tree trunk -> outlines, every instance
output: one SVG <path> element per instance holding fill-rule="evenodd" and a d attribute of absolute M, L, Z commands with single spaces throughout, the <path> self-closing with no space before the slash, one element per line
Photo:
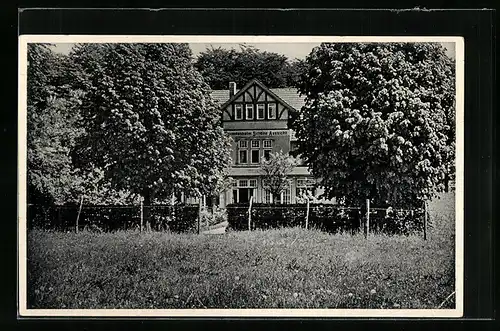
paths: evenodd
<path fill-rule="evenodd" d="M 148 191 L 143 194 L 144 199 L 144 209 L 143 214 L 145 225 L 146 232 L 147 231 L 151 231 L 151 206 L 154 200 L 154 193 L 149 191 Z"/>
<path fill-rule="evenodd" d="M 449 185 L 450 177 L 448 173 L 445 174 L 444 182 L 445 188 L 445 192 L 448 193 L 449 191 Z"/>

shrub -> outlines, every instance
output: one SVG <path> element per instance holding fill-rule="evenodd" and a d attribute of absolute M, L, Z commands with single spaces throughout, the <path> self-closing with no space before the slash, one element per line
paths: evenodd
<path fill-rule="evenodd" d="M 79 228 L 83 229 L 98 228 L 106 232 L 119 230 L 136 229 L 140 228 L 140 207 L 131 205 L 123 206 L 117 206 L 92 205 L 83 207 L 79 219 Z M 150 208 L 151 218 L 151 229 L 159 231 L 168 230 L 174 232 L 194 232 L 197 226 L 198 210 L 198 206 L 184 205 L 154 205 L 149 207 L 145 205 L 144 209 Z M 27 222 L 28 228 L 32 228 L 51 229 L 61 231 L 65 231 L 74 230 L 78 213 L 79 206 L 72 205 L 62 206 L 54 206 L 30 205 L 28 208 Z"/>
<path fill-rule="evenodd" d="M 390 208 L 384 209 L 375 208 L 371 213 L 370 218 L 370 231 L 377 233 L 392 234 L 401 234 L 408 235 L 423 231 L 423 222 L 424 212 L 423 208 L 411 210 L 394 209 Z"/>
<path fill-rule="evenodd" d="M 311 204 L 308 219 L 309 227 L 332 233 L 343 232 L 355 232 L 363 230 L 366 212 L 361 208 L 357 207 L 352 208 L 330 204 Z M 273 205 L 256 203 L 252 205 L 251 229 L 266 229 L 286 227 L 305 227 L 306 211 L 307 207 L 303 204 Z M 370 232 L 393 234 L 410 234 L 423 229 L 423 211 L 380 209 L 371 209 L 370 218 Z M 227 208 L 228 226 L 231 230 L 248 230 L 248 204 L 229 204 Z"/>

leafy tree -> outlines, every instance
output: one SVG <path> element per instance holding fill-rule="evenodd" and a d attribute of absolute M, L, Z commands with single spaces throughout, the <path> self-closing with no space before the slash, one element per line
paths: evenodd
<path fill-rule="evenodd" d="M 144 204 L 149 205 L 160 199 L 168 199 L 177 191 L 183 191 L 190 195 L 200 195 L 209 190 L 229 160 L 229 146 L 220 125 L 220 115 L 214 101 L 210 99 L 209 88 L 191 63 L 191 51 L 186 44 L 102 44 L 98 52 L 93 45 L 89 56 L 81 46 L 76 51 L 75 61 L 84 69 L 86 90 L 82 106 L 82 115 L 86 130 L 85 136 L 80 139 L 74 154 L 75 161 L 82 167 L 103 169 L 105 179 L 117 190 L 127 190 L 144 198 Z M 149 216 L 145 208 L 145 220 Z"/>
<path fill-rule="evenodd" d="M 78 115 L 74 110 L 79 101 L 78 92 L 72 91 L 69 82 L 68 74 L 71 70 L 71 65 L 66 57 L 53 53 L 48 44 L 28 44 L 27 112 L 27 177 L 28 185 L 27 190 L 29 203 L 64 203 L 75 199 L 81 181 L 72 167 L 69 154 L 76 137 L 81 133 L 75 128 L 75 123 L 78 119 Z"/>
<path fill-rule="evenodd" d="M 246 46 L 242 46 L 240 50 L 217 48 L 210 48 L 200 54 L 195 65 L 212 89 L 227 89 L 229 82 L 236 82 L 237 86 L 243 86 L 252 79 L 258 79 L 267 86 L 272 88 L 293 86 L 298 77 L 297 70 L 303 68 L 298 61 L 293 62 L 289 62 L 286 56 L 271 52 L 261 51 L 253 47 Z"/>
<path fill-rule="evenodd" d="M 299 140 L 297 154 L 301 154 L 315 176 L 320 177 L 327 198 L 344 197 L 351 203 L 358 203 L 368 197 L 377 204 L 389 203 L 395 205 L 419 205 L 423 200 L 430 199 L 435 193 L 444 189 L 443 180 L 453 169 L 454 155 L 454 62 L 446 56 L 444 48 L 439 43 L 340 43 L 336 44 L 324 43 L 314 49 L 306 60 L 308 71 L 299 84 L 300 92 L 306 96 L 306 105 L 296 114 L 292 125 Z"/>
<path fill-rule="evenodd" d="M 280 151 L 275 153 L 270 153 L 268 159 L 263 157 L 261 163 L 261 168 L 260 170 L 264 189 L 270 192 L 273 197 L 280 197 L 282 192 L 290 187 L 290 180 L 289 175 L 297 164 L 297 160 L 293 157 Z"/>
<path fill-rule="evenodd" d="M 76 140 L 84 134 L 85 129 L 80 122 L 79 108 L 83 97 L 83 74 L 70 56 L 54 53 L 49 44 L 29 44 L 28 49 L 27 110 L 27 155 L 28 203 L 55 204 L 76 203 L 83 194 L 86 203 L 121 203 L 130 202 L 130 192 L 118 192 L 113 190 L 108 183 L 104 183 L 102 173 L 99 169 L 83 172 L 75 168 L 71 159 L 71 152 L 75 147 Z"/>
<path fill-rule="evenodd" d="M 285 87 L 294 87 L 298 85 L 302 78 L 307 72 L 308 66 L 305 60 L 299 59 L 295 59 L 295 60 L 288 62 L 286 66 L 283 68 L 282 73 L 286 82 Z"/>

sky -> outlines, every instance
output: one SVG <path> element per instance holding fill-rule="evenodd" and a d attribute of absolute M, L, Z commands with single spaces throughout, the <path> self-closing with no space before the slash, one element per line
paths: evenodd
<path fill-rule="evenodd" d="M 304 59 L 311 51 L 314 47 L 319 45 L 319 43 L 246 43 L 244 44 L 247 45 L 254 46 L 261 50 L 285 55 L 290 59 Z M 235 43 L 189 43 L 195 57 L 197 56 L 211 46 L 215 48 L 220 47 L 228 49 L 234 48 L 239 49 L 241 44 Z M 53 50 L 60 53 L 67 54 L 69 53 L 74 44 L 70 43 L 56 43 Z M 453 42 L 449 43 L 443 43 L 442 44 L 447 50 L 447 55 L 455 59 L 455 45 Z"/>

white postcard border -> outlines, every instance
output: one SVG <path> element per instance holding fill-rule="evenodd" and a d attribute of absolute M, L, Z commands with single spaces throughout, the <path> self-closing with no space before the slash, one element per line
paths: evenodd
<path fill-rule="evenodd" d="M 18 74 L 19 78 L 18 101 L 18 233 L 18 312 L 19 318 L 32 317 L 205 317 L 367 317 L 412 318 L 436 318 L 459 317 L 463 316 L 464 276 L 464 108 L 464 39 L 460 37 L 443 36 L 438 37 L 404 36 L 391 37 L 385 36 L 246 36 L 220 35 L 215 36 L 171 35 L 165 36 L 155 35 L 20 35 L 19 40 L 19 53 Z M 137 43 L 141 42 L 160 43 L 168 42 L 191 43 L 298 43 L 343 42 L 455 42 L 456 84 L 456 147 L 455 222 L 456 226 L 455 239 L 455 281 L 456 309 L 451 309 L 27 309 L 27 275 L 26 264 L 27 254 L 26 245 L 27 241 L 26 214 L 26 166 L 27 162 L 26 135 L 27 107 L 26 103 L 27 79 L 27 43 L 119 43 Z"/>

